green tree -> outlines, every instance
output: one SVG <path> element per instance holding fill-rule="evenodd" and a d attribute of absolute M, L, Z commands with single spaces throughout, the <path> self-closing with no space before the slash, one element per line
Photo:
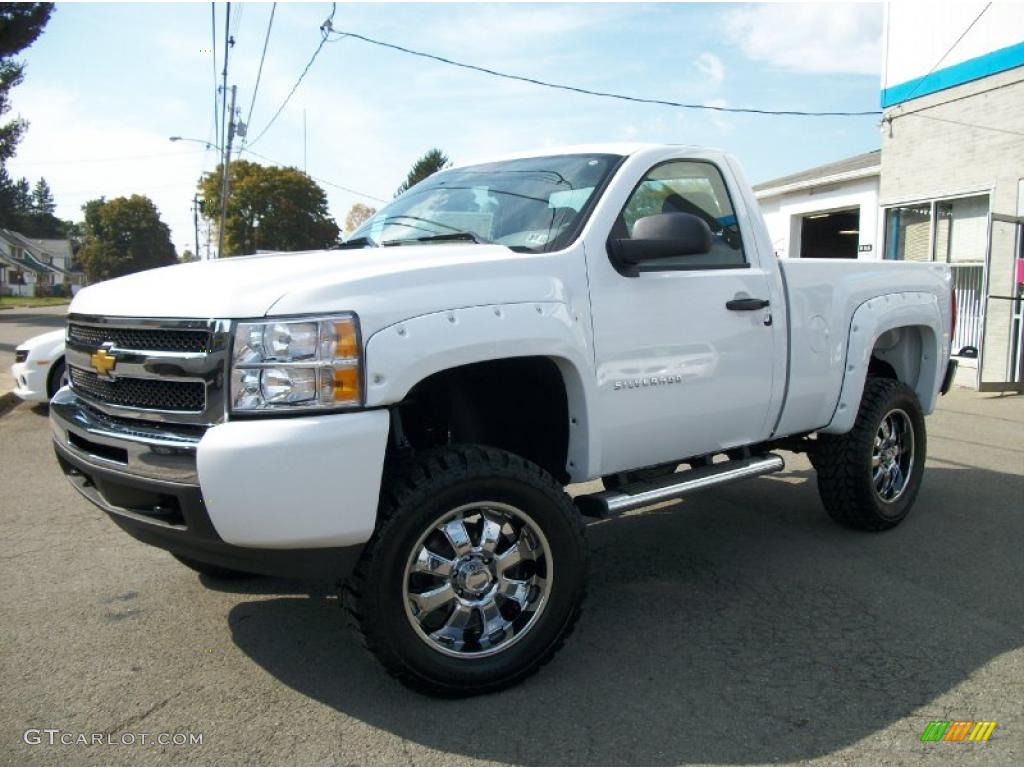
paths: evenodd
<path fill-rule="evenodd" d="M 428 151 L 415 162 L 406 179 L 398 188 L 394 196 L 397 197 L 426 178 L 441 170 L 450 166 L 451 162 L 448 156 L 441 149 L 433 148 Z"/>
<path fill-rule="evenodd" d="M 53 3 L 7 3 L 0 3 L 0 119 L 10 111 L 10 90 L 22 82 L 24 75 L 24 64 L 14 59 L 16 55 L 28 47 L 38 38 L 49 19 L 53 9 Z M 15 209 L 20 191 L 15 186 L 6 169 L 6 163 L 15 153 L 18 144 L 28 127 L 28 122 L 19 117 L 5 123 L 0 122 L 0 226 L 11 227 L 17 224 Z"/>
<path fill-rule="evenodd" d="M 225 229 L 225 256 L 254 253 L 258 250 L 294 251 L 327 248 L 337 243 L 339 232 L 337 224 L 329 214 L 326 195 L 323 189 L 305 173 L 293 167 L 281 168 L 240 160 L 230 165 L 230 186 Z M 198 186 L 205 201 L 219 201 L 222 179 L 222 170 L 219 165 L 216 170 L 205 175 Z M 208 203 L 203 206 L 203 217 L 218 224 L 219 210 L 216 205 Z"/>
<path fill-rule="evenodd" d="M 14 183 L 13 192 L 13 209 L 12 213 L 16 216 L 24 216 L 32 213 L 32 197 L 31 186 L 27 179 L 23 177 Z"/>
<path fill-rule="evenodd" d="M 51 190 L 45 179 L 41 177 L 37 182 L 32 191 L 32 200 L 34 212 L 40 214 L 48 214 L 52 215 L 55 211 L 56 207 L 55 201 Z"/>
<path fill-rule="evenodd" d="M 104 280 L 148 269 L 174 264 L 177 260 L 169 229 L 161 220 L 157 208 L 148 197 L 139 195 L 108 200 L 102 198 L 88 202 L 83 206 L 84 218 L 84 242 L 77 255 L 85 270 L 90 282 Z"/>

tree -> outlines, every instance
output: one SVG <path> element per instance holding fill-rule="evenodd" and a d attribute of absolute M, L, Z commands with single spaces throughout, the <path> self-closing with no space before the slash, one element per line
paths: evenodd
<path fill-rule="evenodd" d="M 376 214 L 377 209 L 366 205 L 362 203 L 354 203 L 346 216 L 344 232 L 348 233 L 352 232 L 358 228 L 364 222 Z"/>
<path fill-rule="evenodd" d="M 415 162 L 406 179 L 399 187 L 395 194 L 395 198 L 435 173 L 452 165 L 449 157 L 441 150 L 433 147 Z"/>
<path fill-rule="evenodd" d="M 51 215 L 55 212 L 56 206 L 55 201 L 51 190 L 45 178 L 40 178 L 34 187 L 32 193 L 32 205 L 34 213 Z"/>
<path fill-rule="evenodd" d="M 337 243 L 339 232 L 337 224 L 328 213 L 326 192 L 306 174 L 293 167 L 282 168 L 262 165 L 240 159 L 230 165 L 230 187 L 225 228 L 225 256 L 254 253 L 258 250 L 294 251 L 327 248 Z M 222 169 L 219 165 L 216 170 L 205 175 L 199 185 L 200 194 L 207 201 L 218 201 L 221 189 Z M 203 206 L 203 217 L 213 222 L 218 222 L 219 208 L 208 204 Z"/>
<path fill-rule="evenodd" d="M 49 19 L 53 9 L 53 3 L 0 3 L 0 119 L 10 111 L 9 92 L 23 81 L 24 64 L 12 58 L 29 46 L 38 38 Z M 0 226 L 8 226 L 12 224 L 13 205 L 16 191 L 11 189 L 11 181 L 6 171 L 6 163 L 15 153 L 17 145 L 27 129 L 28 122 L 19 117 L 0 126 Z"/>
<path fill-rule="evenodd" d="M 106 200 L 102 198 L 87 202 L 83 207 L 84 217 L 84 242 L 77 255 L 91 282 L 113 278 L 140 271 L 176 263 L 176 253 L 170 237 L 170 230 L 161 220 L 157 208 L 147 196 L 133 195 Z"/>

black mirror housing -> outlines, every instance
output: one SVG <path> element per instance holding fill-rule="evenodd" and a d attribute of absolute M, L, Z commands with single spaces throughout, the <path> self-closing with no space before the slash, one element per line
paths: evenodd
<path fill-rule="evenodd" d="M 696 216 L 686 213 L 663 213 L 641 218 L 635 222 L 632 238 L 613 238 L 608 241 L 609 251 L 624 270 L 635 274 L 639 264 L 649 261 L 708 254 L 712 246 L 712 233 L 706 222 Z"/>

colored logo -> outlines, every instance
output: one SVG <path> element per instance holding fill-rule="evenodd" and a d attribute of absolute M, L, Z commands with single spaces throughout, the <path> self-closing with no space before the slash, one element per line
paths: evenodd
<path fill-rule="evenodd" d="M 111 371 L 113 371 L 117 363 L 117 358 L 111 354 L 104 348 L 99 348 L 90 358 L 90 363 L 98 375 L 102 377 L 108 377 Z"/>
<path fill-rule="evenodd" d="M 975 741 L 987 741 L 992 734 L 997 724 L 997 721 L 930 721 L 919 739 L 924 742 L 948 741 L 952 742 Z"/>

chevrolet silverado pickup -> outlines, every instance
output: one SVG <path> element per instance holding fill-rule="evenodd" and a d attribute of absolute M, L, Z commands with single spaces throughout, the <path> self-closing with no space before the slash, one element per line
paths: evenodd
<path fill-rule="evenodd" d="M 67 385 L 54 396 L 50 411 L 56 456 L 69 482 L 131 536 L 169 552 L 208 579 L 265 573 L 338 582 L 355 629 L 388 672 L 415 689 L 438 695 L 467 695 L 507 687 L 537 670 L 564 642 L 579 614 L 588 570 L 584 518 L 612 516 L 784 468 L 780 450 L 809 454 L 825 511 L 844 526 L 871 532 L 893 528 L 909 514 L 921 487 L 926 457 L 925 417 L 950 385 L 951 283 L 947 264 L 778 259 L 738 162 L 722 152 L 686 146 L 602 145 L 529 153 L 441 171 L 399 196 L 332 250 L 221 259 L 142 272 L 85 288 L 72 302 L 66 333 Z M 565 486 L 599 478 L 604 490 L 570 496 Z"/>

